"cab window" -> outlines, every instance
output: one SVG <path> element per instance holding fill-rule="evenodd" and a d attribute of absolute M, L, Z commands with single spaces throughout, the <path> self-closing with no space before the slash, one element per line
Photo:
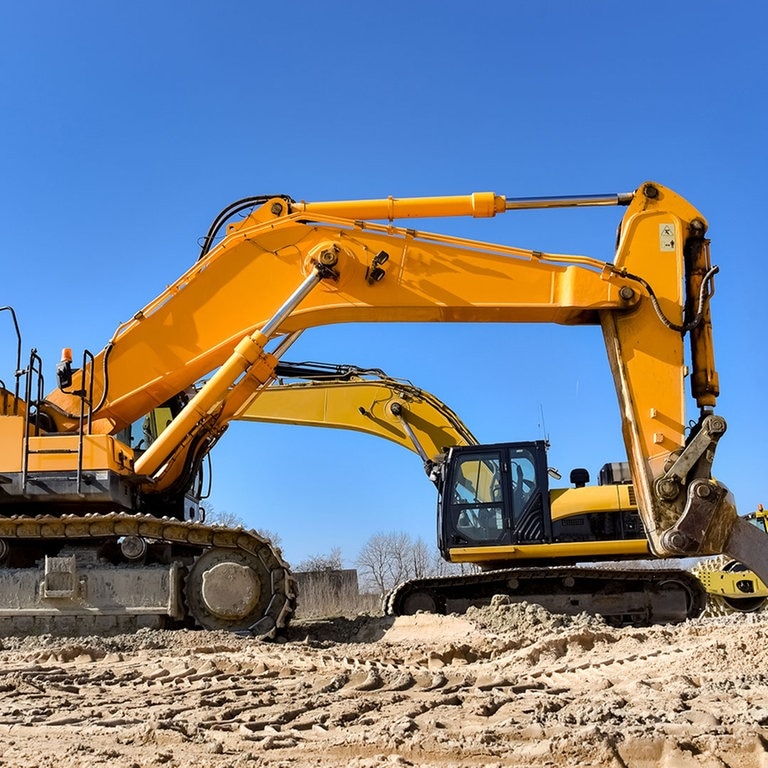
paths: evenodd
<path fill-rule="evenodd" d="M 497 540 L 503 533 L 504 527 L 502 497 L 502 482 L 500 458 L 498 454 L 468 456 L 460 460 L 456 469 L 451 495 L 455 529 L 469 540 L 480 542 Z"/>

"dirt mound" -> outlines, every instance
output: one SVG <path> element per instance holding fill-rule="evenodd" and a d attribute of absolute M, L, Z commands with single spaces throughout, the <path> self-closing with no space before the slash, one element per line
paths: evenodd
<path fill-rule="evenodd" d="M 4 638 L 0 647 L 0 764 L 13 768 L 31 765 L 60 768 L 175 766 L 231 768 L 320 766 L 326 768 L 539 766 L 765 766 L 765 738 L 768 734 L 767 617 L 741 615 L 692 621 L 678 626 L 616 629 L 591 616 L 556 616 L 534 605 L 498 603 L 460 616 L 362 617 L 297 623 L 279 642 L 266 642 L 218 632 L 145 632 L 108 638 Z"/>

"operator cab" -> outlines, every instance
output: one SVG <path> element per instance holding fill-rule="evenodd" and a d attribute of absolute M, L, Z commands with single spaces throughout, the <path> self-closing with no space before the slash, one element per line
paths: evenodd
<path fill-rule="evenodd" d="M 637 541 L 645 538 L 640 520 L 628 471 L 623 464 L 608 465 L 613 471 L 601 470 L 598 486 L 588 486 L 589 474 L 584 470 L 574 470 L 571 479 L 575 487 L 550 490 L 546 441 L 530 441 L 479 446 L 464 446 L 451 449 L 443 466 L 438 505 L 438 542 L 441 553 L 448 560 L 464 559 L 458 552 L 463 549 L 481 555 L 473 561 L 494 560 L 534 560 L 557 556 L 569 556 L 563 550 L 568 547 L 573 550 L 573 560 L 588 560 L 590 555 L 609 554 L 605 544 L 609 542 Z M 610 554 L 637 556 L 638 546 L 624 547 L 617 543 Z M 537 545 L 554 543 L 564 545 L 547 556 Z M 595 544 L 593 548 L 580 546 L 584 543 Z"/>
<path fill-rule="evenodd" d="M 547 540 L 551 538 L 551 525 L 547 500 L 548 490 L 545 442 L 538 441 L 484 446 L 459 447 L 452 449 L 445 467 L 444 481 L 440 496 L 441 543 L 444 547 L 498 545 Z"/>

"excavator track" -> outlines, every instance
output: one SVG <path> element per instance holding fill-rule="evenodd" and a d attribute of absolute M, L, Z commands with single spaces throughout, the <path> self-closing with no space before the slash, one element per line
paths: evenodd
<path fill-rule="evenodd" d="M 0 518 L 0 631 L 4 634 L 52 632 L 63 633 L 134 631 L 142 627 L 199 627 L 270 636 L 288 625 L 296 605 L 296 589 L 287 564 L 270 542 L 253 531 L 150 516 L 115 512 L 104 514 L 48 516 L 15 516 Z M 37 560 L 30 564 L 31 551 Z"/>
<path fill-rule="evenodd" d="M 505 595 L 512 602 L 525 601 L 540 604 L 551 612 L 575 615 L 580 613 L 599 614 L 609 623 L 616 626 L 640 626 L 652 624 L 677 623 L 699 616 L 706 606 L 707 596 L 701 582 L 687 571 L 673 569 L 657 570 L 562 567 L 504 569 L 460 576 L 412 580 L 398 586 L 385 598 L 385 613 L 392 615 L 407 615 L 422 611 L 436 613 L 463 613 L 471 606 L 487 606 L 495 595 Z"/>

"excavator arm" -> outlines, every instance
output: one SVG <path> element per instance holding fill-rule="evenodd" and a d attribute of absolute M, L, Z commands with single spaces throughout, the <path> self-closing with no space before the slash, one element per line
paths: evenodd
<path fill-rule="evenodd" d="M 364 369 L 354 366 L 339 366 L 316 363 L 279 363 L 276 368 L 277 381 L 261 391 L 238 417 L 242 421 L 318 426 L 357 431 L 386 439 L 418 454 L 424 463 L 427 474 L 431 474 L 447 449 L 454 446 L 477 445 L 477 440 L 455 412 L 431 393 L 418 388 L 408 381 L 391 377 L 379 369 Z"/>
<path fill-rule="evenodd" d="M 281 196 L 265 201 L 240 223 L 228 225 L 226 236 L 170 288 L 121 327 L 73 386 L 94 392 L 93 430 L 111 434 L 216 369 L 214 374 L 155 443 L 135 462 L 135 471 L 157 489 L 174 478 L 174 457 L 182 456 L 190 435 L 224 429 L 273 379 L 281 348 L 267 352 L 267 346 L 310 327 L 345 322 L 551 322 L 569 325 L 601 324 L 617 391 L 627 452 L 639 496 L 639 508 L 652 549 L 659 556 L 727 552 L 768 578 L 764 539 L 740 524 L 730 492 L 710 476 L 714 451 L 726 422 L 711 412 L 719 389 L 713 363 L 709 307 L 714 269 L 710 266 L 705 219 L 687 201 L 656 183 L 645 183 L 633 194 L 603 197 L 512 200 L 489 193 L 458 197 L 300 204 Z M 613 264 L 580 255 L 554 254 L 422 232 L 364 220 L 467 215 L 488 216 L 518 208 L 626 204 Z M 74 395 L 55 391 L 49 396 L 51 418 L 64 430 L 77 412 L 78 400 Z M 686 431 L 684 380 L 686 372 L 685 336 L 691 344 L 691 382 L 701 412 L 693 430 Z"/>

